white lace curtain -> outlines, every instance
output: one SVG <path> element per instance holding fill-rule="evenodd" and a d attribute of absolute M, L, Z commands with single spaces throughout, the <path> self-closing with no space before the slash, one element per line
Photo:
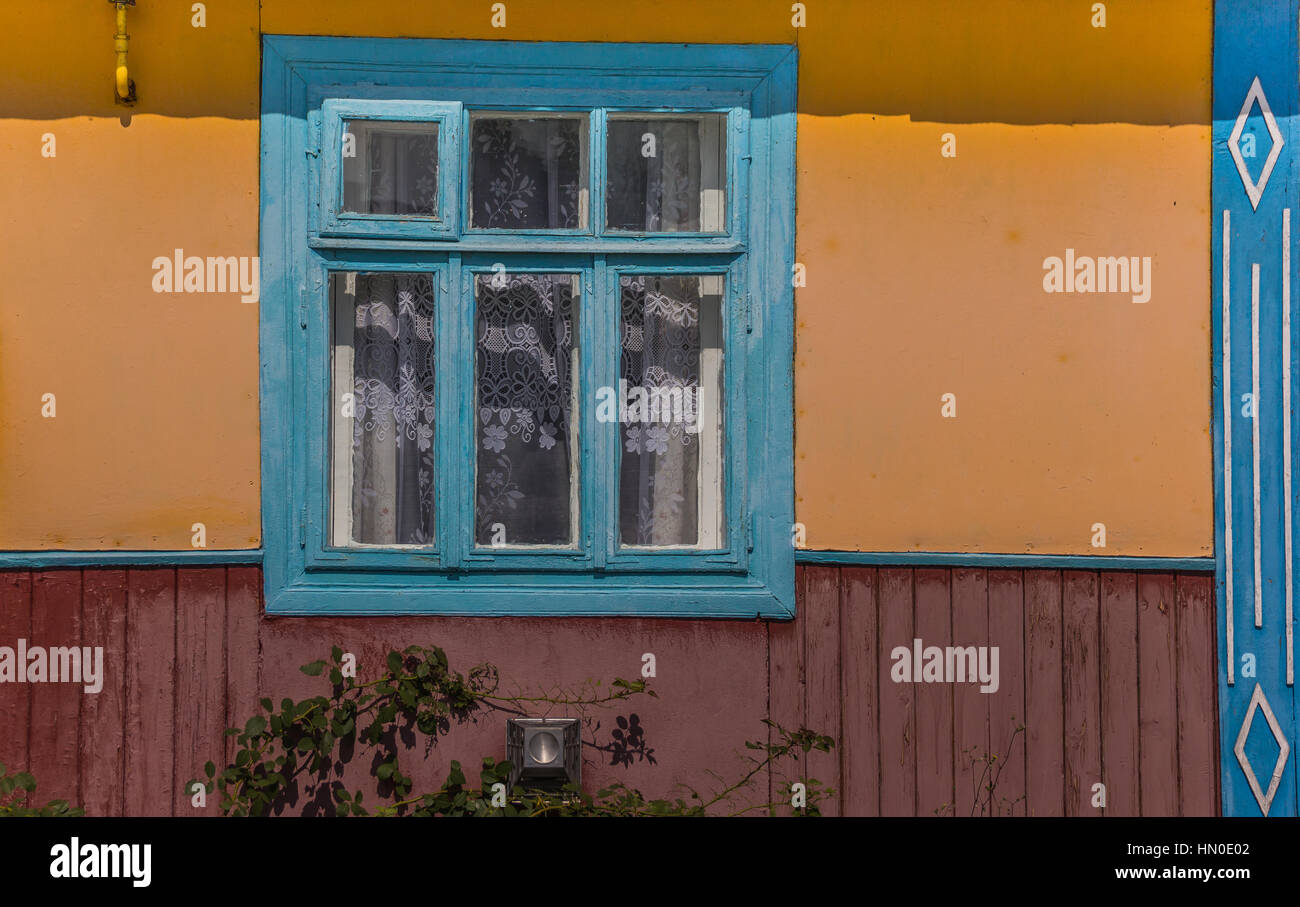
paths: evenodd
<path fill-rule="evenodd" d="M 638 387 L 645 390 L 645 400 L 659 399 L 658 417 L 647 421 L 630 421 L 620 429 L 623 446 L 620 474 L 620 543 L 626 545 L 696 545 L 699 539 L 700 444 L 701 328 L 702 303 L 699 277 L 628 275 L 620 279 L 622 338 L 622 375 L 630 398 Z M 662 402 L 680 399 L 680 407 L 665 420 Z"/>
<path fill-rule="evenodd" d="M 702 177 L 701 146 L 698 121 L 655 120 L 635 121 L 612 120 L 610 124 L 608 219 L 611 227 L 624 230 L 662 232 L 701 231 L 701 197 Z"/>
<path fill-rule="evenodd" d="M 343 210 L 361 213 L 435 217 L 438 213 L 438 129 L 436 124 L 408 124 L 395 122 L 358 120 L 348 123 L 347 130 L 351 138 L 351 155 L 343 158 L 344 197 Z"/>
<path fill-rule="evenodd" d="M 586 179 L 581 135 L 586 126 L 581 119 L 552 117 L 531 119 L 490 116 L 474 119 L 471 146 L 471 227 L 478 228 L 531 229 L 573 229 L 582 225 L 581 189 Z"/>
<path fill-rule="evenodd" d="M 495 274 L 476 277 L 477 441 L 476 540 L 479 545 L 566 545 L 573 542 L 575 490 L 572 471 L 577 459 L 573 436 L 575 319 L 575 276 L 567 274 Z"/>
<path fill-rule="evenodd" d="M 435 402 L 434 287 L 428 274 L 335 274 L 336 324 L 336 370 L 351 371 L 352 408 L 350 450 L 336 458 L 336 470 L 341 466 L 349 470 L 350 514 L 346 515 L 351 541 L 366 544 L 432 544 L 434 523 L 434 456 L 433 449 Z"/>

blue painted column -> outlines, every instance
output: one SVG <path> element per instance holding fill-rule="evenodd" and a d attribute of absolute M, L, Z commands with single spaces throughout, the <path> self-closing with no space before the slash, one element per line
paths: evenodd
<path fill-rule="evenodd" d="M 1298 194 L 1298 127 L 1297 0 L 1217 0 L 1215 7 L 1213 109 L 1213 316 L 1219 713 L 1223 814 L 1240 816 L 1297 815 L 1295 660 L 1293 625 L 1297 518 L 1295 469 L 1297 376 L 1294 320 Z"/>

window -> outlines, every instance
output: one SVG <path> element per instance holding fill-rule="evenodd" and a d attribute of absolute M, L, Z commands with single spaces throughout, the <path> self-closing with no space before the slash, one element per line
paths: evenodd
<path fill-rule="evenodd" d="M 794 49 L 783 46 L 568 44 L 266 36 L 264 50 L 261 331 L 264 537 L 267 611 L 282 614 L 555 614 L 782 617 L 793 615 L 792 304 Z"/>

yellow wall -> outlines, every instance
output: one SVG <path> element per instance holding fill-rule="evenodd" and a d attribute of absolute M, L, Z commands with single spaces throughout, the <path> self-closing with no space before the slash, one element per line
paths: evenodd
<path fill-rule="evenodd" d="M 130 13 L 131 65 L 141 102 L 130 110 L 112 105 L 112 6 L 74 0 L 27 5 L 0 65 L 0 199 L 7 214 L 0 292 L 0 548 L 189 548 L 192 522 L 206 524 L 209 548 L 258 545 L 257 309 L 232 294 L 153 294 L 151 260 L 178 247 L 197 256 L 257 254 L 258 32 L 558 40 L 797 42 L 800 48 L 798 260 L 807 265 L 807 287 L 797 291 L 797 512 L 813 548 L 1189 555 L 1211 552 L 1209 110 L 1212 19 L 1209 0 L 1119 0 L 1109 3 L 1106 29 L 1091 28 L 1089 3 L 1048 0 L 808 1 L 807 28 L 791 28 L 790 2 L 507 0 L 507 28 L 491 28 L 489 3 L 211 0 L 205 29 L 192 28 L 189 0 L 141 0 Z M 1042 260 L 1072 246 L 1081 254 L 1152 256 L 1154 294 L 1145 306 L 1117 296 L 1048 296 L 1041 291 Z M 940 394 L 957 394 L 958 418 L 940 418 Z M 1093 522 L 1108 528 L 1105 551 L 1088 546 Z M 57 418 L 40 417 L 43 393 L 57 394 Z M 940 136 L 956 135 L 957 158 L 940 157 Z M 43 133 L 56 135 L 57 158 L 40 156 Z"/>

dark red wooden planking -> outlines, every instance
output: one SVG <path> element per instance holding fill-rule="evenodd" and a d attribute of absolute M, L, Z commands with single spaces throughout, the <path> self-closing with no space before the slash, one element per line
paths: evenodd
<path fill-rule="evenodd" d="M 942 681 L 916 684 L 916 740 L 917 816 L 950 815 L 954 810 L 953 709 L 953 684 Z M 943 649 L 951 644 L 951 570 L 947 568 L 918 568 L 915 574 L 915 635 L 922 640 L 922 648 L 937 647 Z"/>
<path fill-rule="evenodd" d="M 897 683 L 890 678 L 894 663 L 890 653 L 898 646 L 911 650 L 914 635 L 913 590 L 913 570 L 906 568 L 881 568 L 878 572 L 878 609 L 880 629 L 878 667 L 879 688 L 880 816 L 911 816 L 916 814 L 916 779 L 915 685 L 909 681 Z"/>
<path fill-rule="evenodd" d="M 191 782 L 205 778 L 204 765 L 208 760 L 219 766 L 224 754 L 225 742 L 226 695 L 225 684 L 226 572 L 224 568 L 178 568 L 176 582 L 176 636 L 175 781 L 173 793 L 174 815 L 218 815 L 218 797 L 204 798 L 204 808 L 195 807 Z"/>
<path fill-rule="evenodd" d="M 230 566 L 227 573 L 226 630 L 226 711 L 223 728 L 242 727 L 258 710 L 260 667 L 259 623 L 261 610 L 261 570 L 254 566 Z M 234 737 L 226 737 L 225 759 L 227 763 L 233 760 L 237 745 Z"/>
<path fill-rule="evenodd" d="M 841 571 L 841 631 L 842 635 L 841 700 L 843 704 L 841 738 L 837 743 L 841 760 L 842 809 L 845 816 L 877 816 L 879 811 L 878 690 L 877 662 L 879 650 L 877 625 L 876 572 L 874 568 L 848 567 Z"/>
<path fill-rule="evenodd" d="M 46 648 L 46 667 L 49 682 L 32 684 L 29 755 L 32 773 L 36 779 L 35 803 L 59 799 L 78 804 L 80 798 L 78 771 L 78 733 L 81 705 L 85 694 L 83 682 L 56 682 L 48 653 L 52 647 L 81 648 L 81 572 L 78 568 L 35 572 L 32 579 L 32 631 L 28 647 L 39 646 Z"/>
<path fill-rule="evenodd" d="M 987 801 L 985 766 L 990 755 L 989 728 L 989 697 L 994 693 L 983 693 L 978 678 L 971 678 L 965 683 L 956 683 L 953 688 L 953 733 L 955 814 L 959 816 L 981 815 L 980 805 Z M 964 648 L 989 646 L 988 580 L 986 570 L 965 567 L 952 570 L 952 645 Z M 1010 671 L 1019 671 L 1019 665 L 1002 665 L 999 650 L 999 680 Z"/>
<path fill-rule="evenodd" d="M 1176 636 L 1175 582 L 1173 575 L 1148 573 L 1138 577 L 1140 773 L 1143 816 L 1176 816 L 1179 810 L 1178 775 Z"/>
<path fill-rule="evenodd" d="M 28 769 L 28 746 L 30 722 L 30 684 L 4 683 L 0 686 L 0 762 L 11 775 Z M 31 574 L 25 570 L 0 574 L 0 645 L 16 650 L 19 639 L 31 640 Z"/>
<path fill-rule="evenodd" d="M 782 727 L 793 730 L 806 724 L 804 688 L 804 635 L 807 567 L 799 567 L 795 573 L 798 598 L 795 620 L 785 622 L 768 622 L 769 658 L 769 718 Z M 769 777 L 769 797 L 772 804 L 790 801 L 791 784 L 806 776 L 806 767 L 802 755 L 772 767 Z M 790 808 L 778 808 L 778 814 L 790 815 Z"/>
<path fill-rule="evenodd" d="M 806 661 L 805 712 L 809 729 L 830 736 L 838 742 L 841 738 L 840 715 L 840 684 L 841 680 L 839 568 L 831 566 L 809 566 L 804 568 L 805 591 L 804 606 L 805 657 Z M 822 814 L 829 816 L 840 815 L 839 794 L 842 787 L 840 775 L 840 750 L 838 746 L 829 752 L 811 751 L 807 754 L 805 768 L 808 778 L 817 780 L 823 787 L 835 790 L 836 794 L 825 799 L 821 806 Z"/>
<path fill-rule="evenodd" d="M 1026 715 L 1027 815 L 1054 816 L 1064 814 L 1064 784 L 1062 660 L 1062 578 L 1058 570 L 1026 570 L 1024 579 L 1026 659 Z"/>
<path fill-rule="evenodd" d="M 1092 805 L 1094 799 L 1093 786 L 1102 782 L 1099 643 L 1099 584 L 1097 572 L 1070 570 L 1063 572 L 1063 670 L 1062 687 L 1064 708 L 1065 758 L 1065 811 L 1068 816 L 1101 816 L 1101 809 Z"/>
<path fill-rule="evenodd" d="M 1137 578 L 1135 573 L 1103 572 L 1101 576 L 1101 684 L 1103 781 L 1106 786 L 1106 804 L 1104 814 L 1110 816 L 1140 816 L 1140 779 L 1139 772 Z"/>
<path fill-rule="evenodd" d="M 135 816 L 163 816 L 172 814 L 174 780 L 175 637 L 176 625 L 175 591 L 176 571 L 170 568 L 133 568 L 128 571 L 126 764 L 125 785 L 126 813 Z"/>
<path fill-rule="evenodd" d="M 80 761 L 81 804 L 91 816 L 119 816 L 124 812 L 123 786 L 125 767 L 124 725 L 126 710 L 126 665 L 127 578 L 125 570 L 87 569 L 83 572 L 82 629 L 83 646 L 102 646 L 104 655 L 104 677 L 101 692 L 84 697 L 81 708 Z"/>
<path fill-rule="evenodd" d="M 1201 575 L 1065 574 L 1047 571 L 955 569 L 949 595 L 945 569 L 819 568 L 799 569 L 799 619 L 767 624 L 769 715 L 787 727 L 810 726 L 838 737 L 837 754 L 791 767 L 769 779 L 771 797 L 787 803 L 790 782 L 811 775 L 840 787 L 839 806 L 845 814 L 932 814 L 936 804 L 917 784 L 917 770 L 932 785 L 948 765 L 962 782 L 961 753 L 986 733 L 989 750 L 1001 759 L 994 812 L 1059 813 L 1063 807 L 1066 772 L 1088 801 L 1092 753 L 1100 752 L 1109 813 L 1212 814 L 1218 810 L 1214 616 L 1211 580 Z M 261 575 L 257 567 L 87 570 L 78 589 L 76 571 L 38 572 L 37 626 L 32 626 L 32 575 L 22 571 L 0 574 L 0 646 L 75 626 L 75 637 L 45 643 L 104 647 L 104 689 L 91 697 L 72 684 L 0 685 L 0 758 L 15 771 L 28 765 L 29 736 L 37 759 L 40 800 L 73 792 L 93 814 L 189 814 L 189 799 L 176 786 L 203 765 L 199 755 L 226 725 L 241 724 L 256 710 L 262 649 Z M 891 650 L 920 636 L 930 645 L 946 645 L 945 614 L 957 644 L 999 646 L 1000 689 L 985 697 L 972 685 L 893 683 Z M 354 648 L 370 638 L 380 651 L 388 624 L 349 622 Z M 932 699 L 926 687 L 951 691 L 948 738 L 941 736 L 943 698 Z M 303 637 L 320 622 L 284 622 L 293 637 Z M 1100 623 L 1100 634 L 1089 648 L 1087 626 Z M 277 681 L 266 696 L 295 694 Z M 41 713 L 30 713 L 31 698 L 39 698 Z M 1099 593 L 1100 614 L 1087 610 Z M 989 717 L 982 731 L 980 702 Z M 1023 721 L 1030 733 L 1014 735 Z M 1085 692 L 1096 685 L 1095 703 Z"/>
<path fill-rule="evenodd" d="M 1177 696 L 1181 813 L 1185 816 L 1213 816 L 1219 813 L 1218 782 L 1218 736 L 1215 704 L 1217 693 L 1217 646 L 1212 598 L 1213 580 L 1210 575 L 1181 575 L 1176 578 L 1177 626 Z"/>
<path fill-rule="evenodd" d="M 996 760 L 989 779 L 995 788 L 987 798 L 993 815 L 1025 815 L 1026 803 L 1025 667 L 1023 571 L 1017 570 L 989 570 L 988 578 L 989 644 L 999 648 L 1000 683 L 997 691 L 988 695 L 990 750 Z"/>

